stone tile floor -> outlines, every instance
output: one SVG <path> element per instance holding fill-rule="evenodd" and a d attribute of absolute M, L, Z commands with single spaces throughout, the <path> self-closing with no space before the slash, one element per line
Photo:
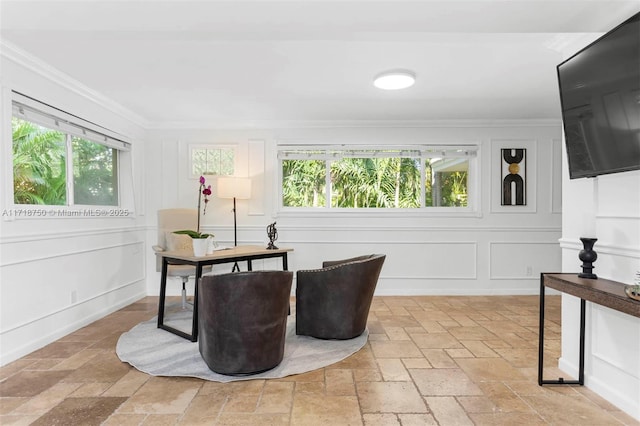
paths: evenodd
<path fill-rule="evenodd" d="M 538 296 L 485 296 L 453 297 L 420 296 L 416 297 L 375 297 L 368 324 L 370 335 L 369 343 L 359 352 L 343 361 L 320 370 L 276 380 L 252 380 L 224 384 L 189 378 L 152 377 L 122 363 L 115 354 L 116 343 L 121 333 L 154 316 L 157 308 L 157 297 L 146 297 L 0 369 L 0 425 L 170 425 L 404 425 L 639 425 L 635 420 L 584 387 L 537 386 Z M 564 375 L 556 368 L 560 347 L 560 296 L 548 296 L 545 348 L 546 379 Z"/>

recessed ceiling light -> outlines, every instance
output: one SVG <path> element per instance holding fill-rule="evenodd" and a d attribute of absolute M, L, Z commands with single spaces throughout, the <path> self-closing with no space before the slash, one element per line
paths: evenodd
<path fill-rule="evenodd" d="M 374 82 L 375 87 L 386 90 L 394 90 L 403 89 L 411 86 L 415 83 L 416 75 L 412 71 L 404 70 L 393 70 L 384 72 L 375 77 Z"/>

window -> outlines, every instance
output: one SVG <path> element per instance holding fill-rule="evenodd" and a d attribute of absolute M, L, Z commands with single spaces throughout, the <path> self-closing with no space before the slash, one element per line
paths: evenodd
<path fill-rule="evenodd" d="M 119 206 L 119 162 L 121 154 L 129 150 L 129 143 L 120 140 L 108 135 L 108 131 L 69 114 L 14 92 L 12 124 L 13 192 L 14 205 L 76 206 Z"/>
<path fill-rule="evenodd" d="M 209 145 L 190 145 L 190 174 L 192 178 L 198 178 L 203 175 L 212 175 L 233 176 L 235 169 L 235 147 L 231 146 L 217 146 L 213 147 Z"/>
<path fill-rule="evenodd" d="M 429 146 L 364 148 L 343 146 L 311 147 L 280 145 L 278 153 L 282 193 L 282 207 L 289 208 L 361 209 L 415 209 L 436 207 L 441 208 L 470 208 L 469 177 L 475 163 L 477 146 Z"/>

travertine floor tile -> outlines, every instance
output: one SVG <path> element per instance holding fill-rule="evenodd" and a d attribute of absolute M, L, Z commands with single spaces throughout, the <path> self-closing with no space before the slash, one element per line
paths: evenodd
<path fill-rule="evenodd" d="M 476 426 L 511 426 L 518 425 L 535 426 L 549 424 L 537 415 L 534 414 L 518 413 L 493 412 L 495 413 L 472 413 L 468 415 L 472 419 Z"/>
<path fill-rule="evenodd" d="M 148 415 L 146 414 L 112 414 L 106 421 L 102 423 L 102 426 L 137 426 L 141 425 Z"/>
<path fill-rule="evenodd" d="M 79 383 L 69 383 L 59 382 L 49 388 L 18 407 L 11 413 L 16 414 L 26 414 L 30 415 L 37 414 L 41 415 L 50 410 L 63 401 L 68 396 L 82 385 Z"/>
<path fill-rule="evenodd" d="M 357 397 L 353 396 L 341 396 L 310 394 L 296 394 L 294 397 L 293 407 L 291 415 L 291 423 L 295 425 L 316 425 L 321 426 L 345 424 L 354 425 L 363 425 Z"/>
<path fill-rule="evenodd" d="M 7 397 L 3 398 L 0 398 L 0 415 L 7 415 L 26 402 L 30 401 L 30 398 L 26 397 Z"/>
<path fill-rule="evenodd" d="M 411 379 L 404 365 L 400 359 L 390 358 L 384 358 L 378 360 L 378 364 L 383 377 L 383 381 L 410 381 Z"/>
<path fill-rule="evenodd" d="M 0 425 L 54 424 L 151 425 L 280 425 L 284 426 L 339 425 L 443 426 L 472 424 L 481 425 L 625 425 L 640 426 L 638 422 L 583 386 L 537 386 L 537 338 L 538 298 L 534 296 L 415 296 L 415 297 L 374 297 L 368 324 L 370 342 L 357 353 L 335 364 L 315 371 L 274 380 L 247 380 L 229 383 L 219 383 L 187 378 L 152 377 L 121 362 L 115 354 L 115 345 L 121 333 L 156 314 L 158 297 L 147 297 L 89 325 L 26 357 L 0 368 Z M 545 326 L 545 378 L 570 377 L 557 368 L 560 351 L 560 297 L 548 296 Z"/>
<path fill-rule="evenodd" d="M 171 414 L 167 415 L 167 414 L 162 415 L 158 414 L 149 414 L 142 423 L 141 426 L 171 426 L 176 425 L 180 418 L 180 415 L 176 414 Z"/>
<path fill-rule="evenodd" d="M 557 395 L 546 394 L 538 396 L 524 396 L 522 397 L 540 416 L 544 420 L 552 424 L 567 424 L 572 423 L 586 425 L 603 425 L 614 424 L 618 421 L 611 414 L 601 409 L 596 405 L 584 399 L 563 395 Z"/>
<path fill-rule="evenodd" d="M 0 397 L 33 397 L 48 389 L 69 375 L 72 371 L 68 370 L 66 371 L 20 371 L 4 380 L 0 387 Z"/>
<path fill-rule="evenodd" d="M 495 350 L 490 348 L 485 342 L 476 340 L 462 340 L 460 343 L 476 357 L 480 358 L 487 357 L 498 357 L 500 356 Z"/>
<path fill-rule="evenodd" d="M 104 392 L 103 396 L 124 396 L 128 397 L 134 394 L 145 382 L 149 380 L 150 376 L 137 370 L 134 369 L 130 371 Z"/>
<path fill-rule="evenodd" d="M 473 422 L 469 418 L 463 409 L 453 397 L 427 397 L 425 398 L 434 417 L 440 426 L 473 426 Z"/>
<path fill-rule="evenodd" d="M 181 424 L 214 424 L 221 412 L 223 407 L 227 400 L 227 397 L 222 395 L 197 395 L 192 399 L 190 404 L 186 409 L 181 419 Z"/>
<path fill-rule="evenodd" d="M 364 426 L 401 426 L 400 420 L 398 419 L 397 415 L 393 414 L 363 414 Z"/>
<path fill-rule="evenodd" d="M 485 396 L 458 396 L 457 399 L 460 404 L 468 414 L 471 413 L 493 413 L 497 411 L 497 407 L 495 405 L 490 399 Z"/>
<path fill-rule="evenodd" d="M 24 357 L 25 359 L 65 359 L 70 357 L 90 346 L 90 343 L 84 342 L 72 342 L 56 341 Z"/>
<path fill-rule="evenodd" d="M 363 413 L 426 413 L 428 411 L 420 395 L 413 384 L 409 382 L 357 382 L 357 388 L 359 401 Z"/>
<path fill-rule="evenodd" d="M 100 353 L 92 358 L 68 375 L 65 380 L 71 382 L 110 382 L 115 383 L 128 373 L 133 368 L 128 364 L 121 362 L 115 353 Z"/>
<path fill-rule="evenodd" d="M 296 382 L 283 382 L 267 381 L 265 384 L 262 395 L 258 403 L 256 410 L 259 413 L 290 413 L 293 401 L 293 395 Z"/>
<path fill-rule="evenodd" d="M 525 378 L 518 369 L 514 368 L 506 361 L 500 358 L 458 358 L 455 361 L 465 373 L 475 381 L 507 381 L 524 380 Z"/>
<path fill-rule="evenodd" d="M 26 415 L 22 416 L 18 415 L 7 415 L 0 418 L 2 426 L 27 426 L 31 424 L 38 419 L 39 415 Z"/>
<path fill-rule="evenodd" d="M 84 425 L 99 425 L 111 415 L 127 398 L 109 397 L 96 397 L 94 398 L 66 398 L 37 420 L 31 425 L 36 426 L 47 426 L 59 424 L 70 424 L 72 418 L 73 424 Z"/>
<path fill-rule="evenodd" d="M 461 369 L 418 369 L 409 371 L 422 396 L 456 396 L 483 395 L 480 389 Z"/>
<path fill-rule="evenodd" d="M 457 348 L 463 348 L 462 344 L 451 334 L 447 332 L 443 333 L 437 333 L 419 334 L 412 336 L 415 343 L 418 348 L 425 349 L 434 349 Z"/>
<path fill-rule="evenodd" d="M 435 368 L 458 368 L 458 364 L 442 349 L 423 349 L 422 351 L 425 357 L 431 365 Z"/>
<path fill-rule="evenodd" d="M 170 414 L 183 413 L 189 405 L 202 385 L 202 381 L 158 377 L 154 377 L 149 380 L 119 408 L 118 413 Z"/>
<path fill-rule="evenodd" d="M 438 426 L 438 424 L 434 418 L 432 414 L 398 414 L 402 426 Z"/>
<path fill-rule="evenodd" d="M 214 425 L 221 426 L 244 426 L 248 425 L 257 426 L 286 426 L 290 425 L 290 414 L 273 414 L 269 413 L 265 414 L 233 414 L 222 413 Z M 210 423 L 205 424 L 209 425 Z"/>
<path fill-rule="evenodd" d="M 373 353 L 376 358 L 422 358 L 422 354 L 419 348 L 411 341 L 376 341 L 370 343 Z"/>
<path fill-rule="evenodd" d="M 350 369 L 327 369 L 325 375 L 325 385 L 326 393 L 336 395 L 355 395 L 355 388 L 353 374 Z"/>

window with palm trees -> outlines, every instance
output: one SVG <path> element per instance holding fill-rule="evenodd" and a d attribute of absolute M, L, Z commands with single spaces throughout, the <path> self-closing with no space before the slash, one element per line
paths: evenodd
<path fill-rule="evenodd" d="M 405 148 L 362 148 L 341 146 L 337 147 L 281 147 L 278 154 L 280 163 L 282 195 L 282 207 L 290 208 L 371 209 L 415 209 L 436 207 L 469 208 L 469 173 L 475 162 L 476 146 L 450 147 L 435 147 L 425 146 Z"/>
<path fill-rule="evenodd" d="M 14 203 L 18 205 L 37 205 L 60 206 L 82 205 L 99 206 L 117 206 L 119 202 L 118 160 L 119 150 L 97 140 L 109 140 L 106 136 L 94 132 L 14 101 L 14 113 L 12 119 L 13 193 Z"/>

